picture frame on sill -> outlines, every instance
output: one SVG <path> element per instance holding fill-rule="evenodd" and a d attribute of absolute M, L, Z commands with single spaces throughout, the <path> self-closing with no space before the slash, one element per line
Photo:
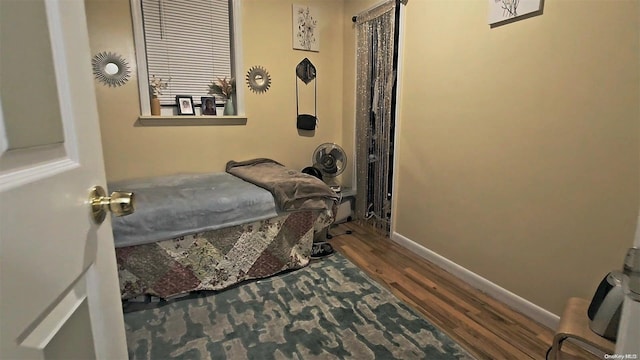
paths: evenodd
<path fill-rule="evenodd" d="M 176 95 L 176 102 L 178 110 L 178 115 L 195 115 L 195 113 L 192 96 L 184 95 Z"/>
<path fill-rule="evenodd" d="M 215 97 L 201 97 L 201 111 L 202 115 L 217 115 Z"/>

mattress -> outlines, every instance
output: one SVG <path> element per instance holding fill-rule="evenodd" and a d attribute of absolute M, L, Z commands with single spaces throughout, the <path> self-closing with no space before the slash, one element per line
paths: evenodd
<path fill-rule="evenodd" d="M 111 218 L 116 248 L 128 246 L 146 244 L 199 232 L 219 229 L 234 226 L 278 216 L 274 199 L 270 192 L 246 181 L 227 173 L 213 173 L 209 174 L 183 174 L 143 179 L 121 181 L 107 183 L 110 191 L 126 191 L 135 193 L 135 212 L 129 216 Z"/>

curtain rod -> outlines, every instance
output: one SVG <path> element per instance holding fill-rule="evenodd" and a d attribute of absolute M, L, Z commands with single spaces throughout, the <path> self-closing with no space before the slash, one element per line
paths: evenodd
<path fill-rule="evenodd" d="M 406 6 L 406 5 L 408 1 L 409 0 L 396 0 L 396 6 L 400 6 L 398 5 L 402 4 Z M 354 24 L 357 20 L 357 14 L 356 16 L 352 16 L 352 21 Z"/>

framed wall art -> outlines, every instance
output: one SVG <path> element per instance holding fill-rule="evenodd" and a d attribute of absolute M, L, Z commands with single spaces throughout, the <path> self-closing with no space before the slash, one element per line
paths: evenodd
<path fill-rule="evenodd" d="M 490 25 L 496 24 L 508 20 L 514 20 L 525 15 L 535 15 L 534 13 L 539 12 L 542 8 L 542 0 L 488 0 L 489 4 L 489 8 L 488 21 Z"/>
<path fill-rule="evenodd" d="M 293 14 L 293 49 L 319 52 L 320 43 L 318 21 L 318 17 L 317 10 L 312 7 L 305 5 L 300 5 L 292 4 Z"/>

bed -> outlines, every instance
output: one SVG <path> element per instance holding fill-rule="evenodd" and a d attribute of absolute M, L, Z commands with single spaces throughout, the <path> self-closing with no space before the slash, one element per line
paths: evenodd
<path fill-rule="evenodd" d="M 230 161 L 225 172 L 206 174 L 182 174 L 144 179 L 108 183 L 109 190 L 132 191 L 136 197 L 136 211 L 128 216 L 112 220 L 122 300 L 150 296 L 167 299 L 194 291 L 205 290 L 220 290 L 246 280 L 267 277 L 286 270 L 301 268 L 308 264 L 314 235 L 330 225 L 335 214 L 338 197 L 330 188 L 314 177 L 285 167 L 271 159 L 255 159 L 243 162 Z"/>

